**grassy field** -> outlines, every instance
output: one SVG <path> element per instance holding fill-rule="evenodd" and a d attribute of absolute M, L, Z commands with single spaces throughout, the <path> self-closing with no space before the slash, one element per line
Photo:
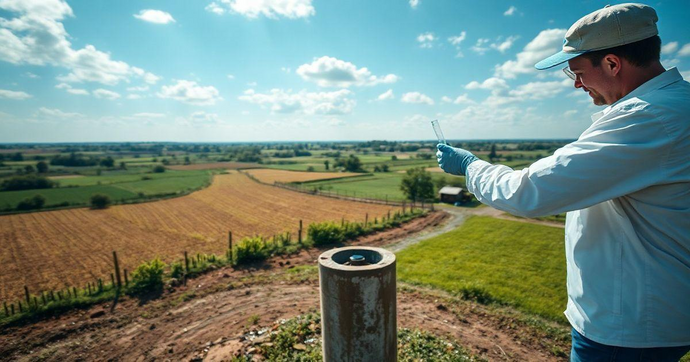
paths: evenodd
<path fill-rule="evenodd" d="M 564 231 L 560 228 L 476 216 L 469 219 L 460 227 L 448 233 L 423 241 L 400 252 L 397 256 L 398 276 L 402 281 L 439 288 L 487 303 L 493 302 L 513 306 L 526 312 L 539 315 L 558 322 L 567 322 L 562 314 L 566 304 L 566 267 L 563 249 Z"/>
<path fill-rule="evenodd" d="M 61 187 L 56 188 L 18 191 L 8 191 L 0 192 L 0 210 L 13 208 L 21 201 L 39 194 L 46 198 L 45 208 L 53 207 L 57 205 L 66 203 L 72 206 L 89 206 L 90 198 L 93 194 L 99 193 L 107 195 L 115 202 L 124 202 L 146 197 L 163 196 L 178 193 L 183 193 L 202 188 L 210 184 L 212 174 L 207 171 L 169 171 L 164 173 L 140 173 L 110 174 L 106 173 L 102 176 L 89 176 L 73 178 L 65 178 L 57 180 Z"/>
<path fill-rule="evenodd" d="M 329 180 L 304 183 L 303 185 L 309 187 L 315 187 L 324 190 L 336 191 L 340 193 L 346 193 L 349 195 L 355 195 L 362 197 L 380 199 L 384 199 L 400 201 L 406 198 L 400 189 L 401 181 L 405 175 L 404 173 L 390 172 L 388 173 L 376 173 L 369 176 L 365 176 L 348 179 Z M 459 179 L 464 185 L 464 177 L 459 177 L 437 173 L 431 174 L 435 181 L 437 178 L 445 178 L 448 182 L 452 179 Z"/>

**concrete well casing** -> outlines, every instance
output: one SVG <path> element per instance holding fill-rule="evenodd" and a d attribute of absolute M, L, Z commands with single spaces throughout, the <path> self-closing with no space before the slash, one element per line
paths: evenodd
<path fill-rule="evenodd" d="M 323 350 L 324 361 L 373 361 L 380 362 L 397 361 L 397 340 L 396 259 L 393 253 L 381 248 L 369 247 L 344 247 L 330 250 L 319 255 L 319 269 Z M 346 265 L 352 255 L 363 255 L 369 265 Z"/>

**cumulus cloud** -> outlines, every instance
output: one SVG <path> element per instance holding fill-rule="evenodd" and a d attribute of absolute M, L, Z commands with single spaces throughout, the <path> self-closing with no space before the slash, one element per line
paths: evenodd
<path fill-rule="evenodd" d="M 147 9 L 141 10 L 138 14 L 132 15 L 136 18 L 148 22 L 156 24 L 167 24 L 175 21 L 175 20 L 170 13 L 159 10 Z"/>
<path fill-rule="evenodd" d="M 239 14 L 252 19 L 260 16 L 264 16 L 268 18 L 275 19 L 282 17 L 293 19 L 300 18 L 305 18 L 315 15 L 315 10 L 312 4 L 312 0 L 219 0 L 211 3 L 205 7 L 206 10 L 222 16 L 227 12 Z"/>
<path fill-rule="evenodd" d="M 409 5 L 410 3 L 411 8 L 416 9 L 418 6 L 420 2 L 420 0 L 409 0 Z"/>
<path fill-rule="evenodd" d="M 394 95 L 392 89 L 390 89 L 385 92 L 381 94 L 377 97 L 377 100 L 381 101 L 385 100 L 394 99 Z"/>
<path fill-rule="evenodd" d="M 495 107 L 510 103 L 520 102 L 528 100 L 541 100 L 555 97 L 564 91 L 570 88 L 572 83 L 569 79 L 561 81 L 535 82 L 530 82 L 519 86 L 506 92 L 495 92 L 486 99 L 483 104 L 490 107 Z"/>
<path fill-rule="evenodd" d="M 661 49 L 661 54 L 665 55 L 669 55 L 673 53 L 677 50 L 678 50 L 679 43 L 677 42 L 671 42 L 667 44 L 662 46 Z"/>
<path fill-rule="evenodd" d="M 521 52 L 517 54 L 516 59 L 508 61 L 495 67 L 495 76 L 503 78 L 512 79 L 521 74 L 527 74 L 535 72 L 534 64 L 543 59 L 557 52 L 562 48 L 562 44 L 566 29 L 548 29 L 542 31 L 531 41 L 525 46 Z"/>
<path fill-rule="evenodd" d="M 465 86 L 466 89 L 473 90 L 481 89 L 485 90 L 489 90 L 495 93 L 500 92 L 501 90 L 509 88 L 507 83 L 504 79 L 493 77 L 487 79 L 480 83 L 476 81 L 472 81 Z"/>
<path fill-rule="evenodd" d="M 128 86 L 127 91 L 132 92 L 144 92 L 149 90 L 149 86 L 138 86 L 134 87 L 129 87 Z"/>
<path fill-rule="evenodd" d="M 68 93 L 78 95 L 88 95 L 90 94 L 87 90 L 74 88 L 70 85 L 66 83 L 61 83 L 57 85 L 56 84 L 55 88 L 60 89 L 65 89 Z"/>
<path fill-rule="evenodd" d="M 465 39 L 466 37 L 466 31 L 462 31 L 459 35 L 449 37 L 448 40 L 456 49 L 457 51 L 456 57 L 462 57 L 464 56 L 461 50 L 460 45 Z"/>
<path fill-rule="evenodd" d="M 478 54 L 482 55 L 491 49 L 504 53 L 511 48 L 514 43 L 520 36 L 508 36 L 505 40 L 502 36 L 498 36 L 492 43 L 491 39 L 485 38 L 479 38 L 476 43 L 471 49 Z"/>
<path fill-rule="evenodd" d="M 296 73 L 300 75 L 304 80 L 314 82 L 323 87 L 348 87 L 353 85 L 358 86 L 371 86 L 382 83 L 386 84 L 390 83 L 394 83 L 400 78 L 392 73 L 384 76 L 375 76 L 365 67 L 358 69 L 354 64 L 328 56 L 324 56 L 316 59 L 310 64 L 304 64 L 297 68 Z"/>
<path fill-rule="evenodd" d="M 214 86 L 199 86 L 196 81 L 178 80 L 176 84 L 168 86 L 163 86 L 157 95 L 161 98 L 169 98 L 186 103 L 194 105 L 213 105 L 218 101 L 223 99 L 219 96 L 219 92 Z"/>
<path fill-rule="evenodd" d="M 93 93 L 96 98 L 112 100 L 118 99 L 122 96 L 119 93 L 111 91 L 104 89 L 97 89 L 93 91 Z"/>
<path fill-rule="evenodd" d="M 419 104 L 423 104 L 434 105 L 434 101 L 429 97 L 426 95 L 419 92 L 409 92 L 402 95 L 401 101 L 405 103 Z"/>
<path fill-rule="evenodd" d="M 62 22 L 65 18 L 74 16 L 72 10 L 64 0 L 0 0 L 0 9 L 10 13 L 15 13 L 16 17 L 10 19 L 0 18 L 0 60 L 17 65 L 29 64 L 42 66 L 47 65 L 59 66 L 68 69 L 69 73 L 58 78 L 64 82 L 97 82 L 109 85 L 114 85 L 121 81 L 128 81 L 132 78 L 138 77 L 150 82 L 157 80 L 156 76 L 139 68 L 133 67 L 124 62 L 112 60 L 110 54 L 97 50 L 93 45 L 86 45 L 83 49 L 74 50 L 69 40 L 70 36 L 66 31 Z"/>
<path fill-rule="evenodd" d="M 8 90 L 0 89 L 0 98 L 18 100 L 24 100 L 32 97 L 33 96 L 29 94 L 21 91 L 12 91 Z"/>
<path fill-rule="evenodd" d="M 686 43 L 678 52 L 677 55 L 680 56 L 690 56 L 690 43 Z"/>
<path fill-rule="evenodd" d="M 453 99 L 447 96 L 442 97 L 442 102 L 446 103 L 461 104 L 473 104 L 477 103 L 470 99 L 467 93 L 465 93 Z"/>
<path fill-rule="evenodd" d="M 416 40 L 420 43 L 420 47 L 423 48 L 432 48 L 434 43 L 436 39 L 435 35 L 431 32 L 427 32 L 419 35 L 418 35 Z"/>
<path fill-rule="evenodd" d="M 267 94 L 257 93 L 252 89 L 248 89 L 237 99 L 247 102 L 259 105 L 264 108 L 268 108 L 274 113 L 300 113 L 310 115 L 334 115 L 347 114 L 351 113 L 356 103 L 351 97 L 353 93 L 346 89 L 330 92 L 308 92 L 304 90 L 295 93 L 291 90 L 276 89 L 272 89 Z"/>
<path fill-rule="evenodd" d="M 514 6 L 510 6 L 503 14 L 505 16 L 511 16 L 515 14 L 517 10 L 518 9 Z"/>
<path fill-rule="evenodd" d="M 73 118 L 80 118 L 85 116 L 79 113 L 69 112 L 65 112 L 59 109 L 53 109 L 42 107 L 40 107 L 38 111 L 34 114 L 36 117 L 47 118 L 58 118 L 62 119 Z"/>
<path fill-rule="evenodd" d="M 142 113 L 137 113 L 132 115 L 132 117 L 141 118 L 162 118 L 166 116 L 166 114 L 162 113 L 144 112 L 140 112 Z"/>
<path fill-rule="evenodd" d="M 514 41 L 518 39 L 520 37 L 516 36 L 510 36 L 504 40 L 498 40 L 497 42 L 490 45 L 491 48 L 503 53 L 512 47 Z"/>

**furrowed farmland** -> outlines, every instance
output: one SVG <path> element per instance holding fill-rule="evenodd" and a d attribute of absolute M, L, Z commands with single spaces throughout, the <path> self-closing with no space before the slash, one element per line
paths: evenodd
<path fill-rule="evenodd" d="M 21 296 L 24 284 L 35 290 L 43 290 L 70 285 L 80 285 L 98 278 L 106 279 L 112 271 L 112 251 L 117 251 L 121 267 L 131 270 L 143 261 L 159 256 L 166 261 L 179 260 L 185 251 L 192 253 L 223 253 L 227 248 L 229 230 L 236 240 L 246 236 L 261 235 L 269 237 L 274 234 L 289 231 L 296 234 L 301 219 L 305 225 L 315 222 L 329 220 L 363 221 L 368 213 L 369 218 L 380 217 L 392 210 L 392 206 L 368 204 L 319 197 L 263 185 L 236 171 L 215 176 L 212 186 L 184 197 L 142 204 L 115 206 L 105 210 L 75 209 L 4 216 L 0 217 L 0 299 Z"/>

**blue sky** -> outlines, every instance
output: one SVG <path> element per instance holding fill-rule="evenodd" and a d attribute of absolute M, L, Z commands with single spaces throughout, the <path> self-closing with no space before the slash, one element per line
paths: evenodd
<path fill-rule="evenodd" d="M 434 137 L 429 121 L 438 117 L 448 139 L 576 138 L 590 123 L 589 115 L 597 110 L 585 92 L 575 90 L 560 69 L 538 72 L 532 68 L 536 61 L 559 50 L 567 27 L 581 17 L 606 5 L 606 1 L 563 2 L 559 1 L 456 1 L 430 0 L 370 1 L 284 0 L 124 1 L 0 0 L 0 142 L 178 141 L 183 142 L 236 142 L 310 140 L 430 139 Z M 686 22 L 690 7 L 689 1 L 650 2 L 660 17 L 658 25 L 663 43 L 662 62 L 667 68 L 676 66 L 690 79 L 690 34 Z"/>

